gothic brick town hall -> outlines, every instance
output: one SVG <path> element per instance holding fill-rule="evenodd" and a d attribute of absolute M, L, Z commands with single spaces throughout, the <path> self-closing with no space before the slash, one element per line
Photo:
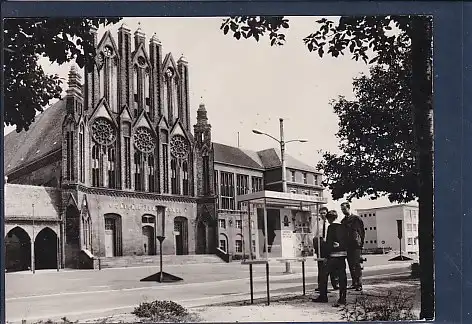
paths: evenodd
<path fill-rule="evenodd" d="M 247 226 L 259 227 L 258 223 L 246 225 L 241 223 L 239 206 L 236 200 L 238 195 L 265 190 L 282 191 L 280 151 L 272 148 L 257 152 L 212 142 L 211 127 L 204 104 L 197 107 L 197 123 L 191 126 L 190 117 L 188 61 L 183 57 L 175 61 L 171 53 L 164 55 L 161 43 L 155 34 L 147 43 L 145 33 L 138 28 L 132 40 L 131 30 L 122 24 L 116 40 L 108 30 L 99 42 L 96 35 L 97 61 L 94 70 L 85 74 L 83 80 L 77 68 L 72 67 L 69 73 L 67 95 L 39 115 L 28 131 L 8 133 L 5 137 L 4 164 L 6 177 L 5 192 L 5 247 L 7 271 L 54 268 L 97 268 L 97 258 L 105 262 L 122 258 L 156 255 L 157 213 L 165 213 L 165 239 L 163 245 L 163 255 L 202 255 L 221 259 L 221 253 L 237 257 L 247 252 L 247 245 L 243 244 Z M 288 188 L 291 192 L 322 197 L 321 174 L 313 168 L 287 155 L 286 160 Z"/>

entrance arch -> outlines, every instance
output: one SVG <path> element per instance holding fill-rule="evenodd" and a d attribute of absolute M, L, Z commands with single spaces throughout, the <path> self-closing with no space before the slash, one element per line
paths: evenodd
<path fill-rule="evenodd" d="M 187 255 L 188 253 L 188 219 L 185 217 L 179 216 L 174 218 L 174 223 L 175 243 L 175 247 L 176 255 Z"/>
<path fill-rule="evenodd" d="M 155 216 L 146 214 L 142 216 L 142 232 L 144 252 L 145 255 L 156 255 L 156 246 L 155 241 L 156 243 L 155 228 Z"/>
<path fill-rule="evenodd" d="M 57 244 L 57 235 L 53 230 L 48 227 L 46 227 L 39 232 L 35 239 L 34 249 L 35 255 L 35 269 L 39 270 L 42 269 L 55 269 L 57 266 Z"/>
<path fill-rule="evenodd" d="M 28 270 L 31 266 L 31 240 L 29 236 L 25 230 L 20 227 L 15 227 L 8 232 L 5 238 L 5 267 L 7 272 Z"/>

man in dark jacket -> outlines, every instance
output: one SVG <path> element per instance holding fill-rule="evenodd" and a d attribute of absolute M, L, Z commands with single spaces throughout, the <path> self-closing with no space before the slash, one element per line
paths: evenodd
<path fill-rule="evenodd" d="M 313 239 L 313 245 L 316 252 L 319 258 L 324 258 L 328 256 L 325 250 L 327 230 L 329 224 L 327 224 L 326 216 L 328 212 L 328 208 L 324 206 L 319 209 L 319 213 L 321 217 L 322 221 L 322 226 L 321 224 L 322 231 L 316 235 Z M 318 287 L 314 290 L 320 292 L 321 281 L 323 277 L 324 273 L 328 271 L 327 267 L 327 263 L 323 261 L 317 261 L 318 269 Z M 338 289 L 338 281 L 336 275 L 333 273 L 329 273 L 329 275 L 333 289 L 336 290 Z M 320 235 L 320 243 L 321 249 L 318 248 L 318 235 Z"/>
<path fill-rule="evenodd" d="M 328 302 L 327 289 L 328 273 L 334 273 L 339 280 L 339 298 L 336 304 L 334 304 L 335 307 L 346 304 L 347 285 L 346 266 L 346 261 L 347 253 L 345 244 L 346 238 L 345 226 L 333 222 L 337 219 L 337 212 L 333 210 L 328 212 L 327 217 L 329 224 L 327 235 L 325 252 L 327 253 L 327 267 L 328 271 L 323 273 L 321 281 L 319 298 L 313 299 L 314 302 L 324 303 Z"/>
<path fill-rule="evenodd" d="M 364 223 L 359 216 L 351 214 L 350 209 L 350 205 L 347 201 L 341 204 L 341 209 L 344 215 L 341 224 L 345 226 L 346 230 L 346 237 L 347 259 L 352 280 L 352 286 L 348 289 L 354 289 L 357 291 L 362 291 L 362 279 L 361 256 L 363 246 L 365 237 Z"/>

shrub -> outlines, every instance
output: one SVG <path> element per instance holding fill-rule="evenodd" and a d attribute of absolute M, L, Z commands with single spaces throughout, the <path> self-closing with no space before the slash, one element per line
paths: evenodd
<path fill-rule="evenodd" d="M 144 302 L 137 306 L 132 313 L 133 314 L 140 318 L 150 320 L 153 322 L 193 322 L 198 321 L 198 317 L 190 312 L 182 306 L 172 301 L 155 301 L 151 302 Z"/>
<path fill-rule="evenodd" d="M 396 293 L 389 291 L 387 295 L 370 295 L 362 294 L 356 298 L 353 304 L 349 304 L 344 307 L 342 311 L 342 318 L 348 322 L 357 321 L 408 321 L 417 319 L 412 311 L 413 307 L 414 297 L 413 295 L 407 295 L 403 292 Z"/>

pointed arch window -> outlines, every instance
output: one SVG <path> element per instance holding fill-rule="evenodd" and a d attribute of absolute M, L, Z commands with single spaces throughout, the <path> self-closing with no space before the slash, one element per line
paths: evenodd
<path fill-rule="evenodd" d="M 83 229 L 82 236 L 82 240 L 83 248 L 87 249 L 87 250 L 91 251 L 92 233 L 91 222 L 91 218 L 86 214 L 85 213 L 82 217 L 82 231 Z"/>
<path fill-rule="evenodd" d="M 150 70 L 148 66 L 147 62 L 144 55 L 138 56 L 134 65 L 133 72 L 134 106 L 135 116 L 140 113 L 144 108 L 149 114 L 150 102 Z"/>
<path fill-rule="evenodd" d="M 109 103 L 110 107 L 113 112 L 118 112 L 117 91 L 117 59 L 116 54 L 114 50 L 111 45 L 106 45 L 102 50 L 99 55 L 99 59 L 98 61 L 99 65 L 100 91 L 100 98 L 106 98 L 107 102 Z"/>
<path fill-rule="evenodd" d="M 101 161 L 101 156 L 100 147 L 98 144 L 94 144 L 92 148 L 92 186 L 97 187 L 101 186 L 100 185 L 101 173 L 101 167 L 100 169 Z"/>
<path fill-rule="evenodd" d="M 124 121 L 123 126 L 123 139 L 124 167 L 124 187 L 127 189 L 131 188 L 131 127 L 130 123 Z"/>
<path fill-rule="evenodd" d="M 203 190 L 204 195 L 206 195 L 210 194 L 210 173 L 209 158 L 206 154 L 206 156 L 203 156 Z"/>
<path fill-rule="evenodd" d="M 66 133 L 66 155 L 67 159 L 66 170 L 66 179 L 71 181 L 75 180 L 74 173 L 74 134 L 73 132 L 70 128 Z"/>
<path fill-rule="evenodd" d="M 79 179 L 82 184 L 85 180 L 85 149 L 84 130 L 84 126 L 82 122 L 79 129 Z"/>
<path fill-rule="evenodd" d="M 155 190 L 155 172 L 154 167 L 155 169 L 155 162 L 154 157 L 151 153 L 148 157 L 148 184 L 149 192 L 154 192 Z"/>
<path fill-rule="evenodd" d="M 165 79 L 166 83 L 165 90 L 165 97 L 167 98 L 166 103 L 169 122 L 173 122 L 178 117 L 177 90 L 177 81 L 175 72 L 173 68 L 169 67 L 166 71 Z"/>
<path fill-rule="evenodd" d="M 178 188 L 177 183 L 178 185 L 177 178 L 177 160 L 174 158 L 172 158 L 171 161 L 171 194 L 178 194 Z"/>
<path fill-rule="evenodd" d="M 135 118 L 138 114 L 139 104 L 139 97 L 138 95 L 139 91 L 138 86 L 139 88 L 139 81 L 138 83 L 139 78 L 138 71 L 138 67 L 135 65 L 133 69 L 133 76 L 132 81 L 133 79 L 133 92 L 134 90 L 133 97 L 133 113 Z"/>
<path fill-rule="evenodd" d="M 188 163 L 187 161 L 183 161 L 182 166 L 183 179 L 182 183 L 183 189 L 183 195 L 189 195 L 189 176 Z"/>
<path fill-rule="evenodd" d="M 161 130 L 162 152 L 162 170 L 163 184 L 163 188 L 162 192 L 165 193 L 169 193 L 169 171 L 168 164 L 169 166 L 168 153 L 168 135 L 167 131 L 163 130 Z"/>
<path fill-rule="evenodd" d="M 114 147 L 109 147 L 108 150 L 108 163 L 107 167 L 108 171 L 108 187 L 111 188 L 115 188 L 116 186 L 116 152 Z"/>
<path fill-rule="evenodd" d="M 143 171 L 143 160 L 144 158 L 142 153 L 138 151 L 139 152 L 135 152 L 134 157 L 135 177 L 135 190 L 139 191 L 143 191 L 144 190 Z"/>

